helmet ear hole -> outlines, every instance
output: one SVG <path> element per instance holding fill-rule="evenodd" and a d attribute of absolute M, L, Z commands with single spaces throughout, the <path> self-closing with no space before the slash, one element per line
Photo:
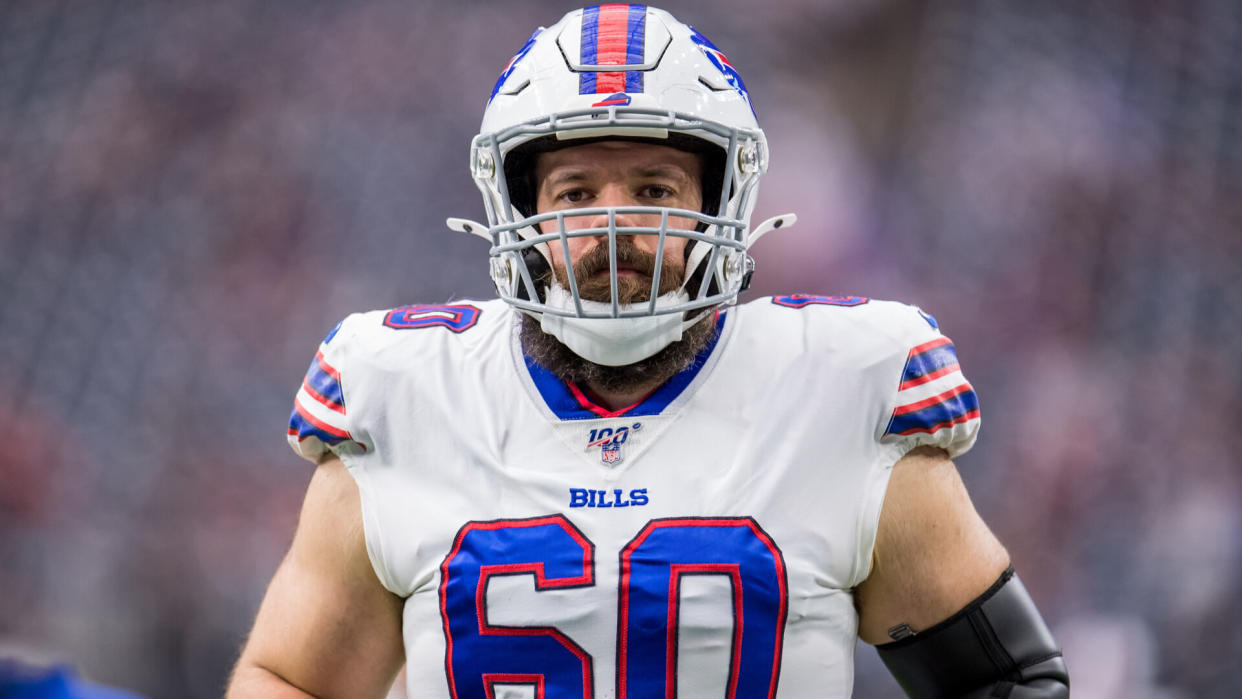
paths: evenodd
<path fill-rule="evenodd" d="M 689 274 L 682 288 L 689 294 L 692 299 L 698 297 L 698 291 L 702 283 L 703 277 L 709 271 L 710 254 L 703 257 Z M 720 287 L 714 274 L 709 282 L 706 295 L 713 296 L 720 293 Z M 697 244 L 687 245 L 686 252 L 687 262 L 690 258 L 692 250 Z"/>
<path fill-rule="evenodd" d="M 726 154 L 723 149 L 708 144 L 708 148 L 701 148 L 697 150 L 702 169 L 701 174 L 702 205 L 699 211 L 712 216 L 716 216 L 720 213 L 721 195 L 721 190 L 723 183 Z M 735 187 L 731 186 L 729 196 L 732 197 L 732 191 Z"/>
<path fill-rule="evenodd" d="M 525 251 L 522 256 L 523 263 L 535 286 L 535 290 L 539 303 L 546 303 L 546 282 L 550 282 L 552 271 L 550 265 L 544 255 L 532 247 Z M 525 281 L 519 276 L 515 296 L 524 301 L 532 301 Z"/>
<path fill-rule="evenodd" d="M 523 218 L 533 216 L 536 212 L 536 192 L 534 168 L 536 155 L 539 150 L 536 141 L 515 149 L 505 158 L 503 170 L 511 204 Z"/>

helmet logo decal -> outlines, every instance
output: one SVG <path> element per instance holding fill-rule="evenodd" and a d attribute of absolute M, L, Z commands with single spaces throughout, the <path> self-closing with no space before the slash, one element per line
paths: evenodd
<path fill-rule="evenodd" d="M 609 4 L 589 7 L 582 11 L 581 62 L 583 66 L 636 65 L 644 63 L 645 47 L 645 30 L 647 6 L 639 4 Z M 643 73 L 639 71 L 611 72 L 584 71 L 580 75 L 580 94 L 638 93 L 643 91 Z"/>
<path fill-rule="evenodd" d="M 602 100 L 591 105 L 593 107 L 626 106 L 631 103 L 631 97 L 625 93 L 616 93 L 607 97 Z"/>
<path fill-rule="evenodd" d="M 750 99 L 748 91 L 739 73 L 733 67 L 722 51 L 718 48 L 705 36 L 691 26 L 691 39 L 703 52 L 711 63 L 721 72 L 725 79 L 733 88 L 739 92 L 750 106 L 753 114 L 754 109 Z"/>
<path fill-rule="evenodd" d="M 534 45 L 537 38 L 542 32 L 543 28 L 536 29 L 515 55 L 511 59 L 502 72 L 494 86 L 488 101 L 490 103 L 494 98 L 516 67 L 519 62 L 528 54 Z"/>

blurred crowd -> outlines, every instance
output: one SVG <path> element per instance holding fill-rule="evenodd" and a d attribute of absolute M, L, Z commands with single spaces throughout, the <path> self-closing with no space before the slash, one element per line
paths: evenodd
<path fill-rule="evenodd" d="M 311 469 L 283 444 L 290 401 L 318 341 L 347 312 L 490 295 L 485 243 L 444 229 L 445 216 L 484 216 L 467 167 L 467 148 L 496 75 L 534 27 L 555 21 L 569 6 L 545 1 L 431 3 L 421 0 L 219 0 L 208 2 L 8 0 L 0 5 L 0 420 L 8 434 L 0 454 L 0 654 L 74 665 L 86 678 L 152 696 L 217 697 L 266 585 L 288 544 Z M 745 78 L 774 155 L 755 219 L 795 210 L 801 222 L 757 244 L 756 296 L 771 293 L 853 294 L 909 301 L 936 315 L 984 403 L 982 438 L 958 463 L 978 508 L 1011 551 L 1017 568 L 1064 646 L 1078 698 L 1194 699 L 1242 696 L 1242 439 L 1242 87 L 1242 5 L 1228 0 L 1179 3 L 1156 0 L 862 0 L 674 1 L 663 6 L 714 39 Z M 856 696 L 901 697 L 868 647 L 860 646 Z"/>

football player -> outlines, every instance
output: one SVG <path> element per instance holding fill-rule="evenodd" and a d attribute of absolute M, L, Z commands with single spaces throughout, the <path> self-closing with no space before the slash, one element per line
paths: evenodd
<path fill-rule="evenodd" d="M 325 338 L 296 396 L 288 440 L 301 455 L 317 463 L 293 543 L 271 584 L 231 682 L 230 696 L 383 696 L 404 661 L 410 697 L 849 697 L 856 638 L 872 643 L 911 697 L 1066 697 L 1069 681 L 1059 651 L 996 538 L 977 515 L 950 459 L 971 448 L 979 427 L 978 399 L 934 318 L 912 306 L 857 297 L 788 295 L 733 305 L 754 269 L 747 249 L 758 237 L 795 221 L 787 214 L 751 227 L 749 219 L 769 154 L 745 85 L 722 51 L 695 29 L 652 7 L 618 4 L 581 9 L 531 36 L 497 80 L 471 150 L 470 167 L 484 198 L 488 224 L 451 218 L 449 227 L 486 238 L 498 300 L 414 306 L 349 316 Z"/>

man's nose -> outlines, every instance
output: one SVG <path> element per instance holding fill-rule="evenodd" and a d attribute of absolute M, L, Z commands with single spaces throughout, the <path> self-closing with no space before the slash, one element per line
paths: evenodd
<path fill-rule="evenodd" d="M 601 190 L 597 198 L 596 205 L 600 207 L 618 207 L 637 206 L 637 202 L 625 187 L 617 185 L 608 185 Z M 617 228 L 639 225 L 637 215 L 630 213 L 618 213 L 615 218 Z M 605 212 L 591 217 L 588 225 L 592 228 L 608 229 L 609 224 L 609 217 Z"/>

